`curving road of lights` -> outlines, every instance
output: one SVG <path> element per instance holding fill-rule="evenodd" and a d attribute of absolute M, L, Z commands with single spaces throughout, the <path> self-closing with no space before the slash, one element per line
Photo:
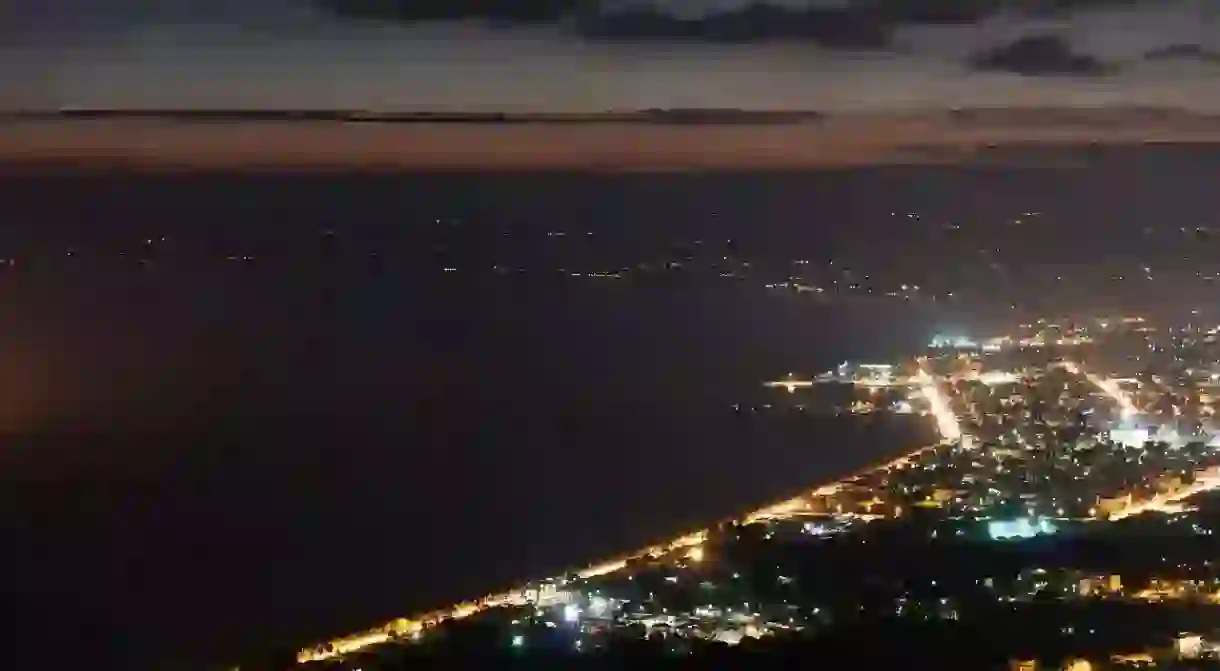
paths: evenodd
<path fill-rule="evenodd" d="M 556 588 L 548 591 L 519 589 L 491 595 L 428 613 L 394 620 L 379 628 L 334 639 L 325 644 L 301 650 L 296 658 L 299 664 L 335 658 L 406 637 L 418 636 L 426 628 L 447 619 L 462 619 L 492 608 L 509 605 L 520 606 L 531 604 L 546 606 L 562 602 L 566 594 Z M 708 535 L 707 530 L 701 530 L 680 537 L 671 541 L 593 565 L 576 573 L 583 579 L 614 573 L 625 568 L 629 559 L 648 556 L 658 557 L 669 552 L 687 550 L 687 558 L 696 562 L 702 558 L 702 546 Z M 935 379 L 921 368 L 914 380 L 929 405 L 941 437 L 950 442 L 962 439 L 962 433 L 957 418 L 950 408 L 948 399 L 937 386 Z M 807 503 L 804 495 L 760 509 L 743 517 L 744 522 L 790 517 L 805 511 Z M 937 446 L 925 447 L 891 461 L 864 469 L 846 479 L 862 474 L 893 468 L 906 463 L 919 454 Z M 832 494 L 841 488 L 841 483 L 832 483 L 811 491 L 815 495 Z M 787 387 L 790 383 L 780 382 L 773 385 Z M 872 516 L 856 515 L 863 519 Z"/>

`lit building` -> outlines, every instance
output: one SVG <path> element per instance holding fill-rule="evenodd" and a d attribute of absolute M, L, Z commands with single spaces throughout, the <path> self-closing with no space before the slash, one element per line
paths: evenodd
<path fill-rule="evenodd" d="M 938 334 L 930 342 L 929 347 L 933 349 L 979 349 L 979 342 L 962 336 L 950 336 Z"/>
<path fill-rule="evenodd" d="M 1124 421 L 1118 426 L 1110 429 L 1109 433 L 1111 440 L 1117 443 L 1134 448 L 1143 446 L 1147 441 L 1162 442 L 1174 447 L 1179 447 L 1185 442 L 1174 427 L 1168 426 L 1157 426 L 1151 425 L 1141 426 L 1129 421 Z"/>
<path fill-rule="evenodd" d="M 1133 504 L 1133 496 L 1129 493 L 1123 495 L 1111 497 L 1099 497 L 1095 508 L 1096 516 L 1105 517 L 1125 509 Z"/>
<path fill-rule="evenodd" d="M 847 382 L 866 385 L 888 386 L 894 383 L 894 377 L 893 366 L 889 364 L 855 364 L 844 361 L 833 371 L 835 379 L 840 382 Z"/>
<path fill-rule="evenodd" d="M 1050 520 L 1043 519 L 1037 520 L 1027 517 L 1012 520 L 994 520 L 989 522 L 987 527 L 989 536 L 995 540 L 1031 538 L 1040 535 L 1056 534 L 1057 528 Z"/>
<path fill-rule="evenodd" d="M 865 384 L 873 384 L 888 385 L 893 383 L 893 377 L 892 366 L 888 364 L 859 364 L 857 368 L 854 381 Z"/>
<path fill-rule="evenodd" d="M 1084 578 L 1079 581 L 1078 588 L 1078 593 L 1082 596 L 1091 596 L 1095 591 L 1095 581 L 1089 578 Z"/>
<path fill-rule="evenodd" d="M 1201 657 L 1204 651 L 1204 642 L 1201 636 L 1193 634 L 1182 634 L 1175 640 L 1174 647 L 1174 652 L 1179 658 L 1190 659 Z"/>
<path fill-rule="evenodd" d="M 981 348 L 985 352 L 997 352 L 1012 344 L 1012 339 L 1008 336 L 990 338 L 983 342 Z"/>

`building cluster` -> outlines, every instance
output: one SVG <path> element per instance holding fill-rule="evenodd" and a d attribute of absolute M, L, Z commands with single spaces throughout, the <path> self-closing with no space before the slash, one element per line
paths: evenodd
<path fill-rule="evenodd" d="M 464 652 L 606 654 L 632 649 L 667 654 L 727 654 L 724 650 L 816 649 L 841 631 L 877 631 L 896 640 L 910 629 L 925 638 L 959 627 L 986 637 L 1003 630 L 991 645 L 1013 669 L 1167 667 L 1216 658 L 1220 639 L 1220 543 L 1214 542 L 1210 492 L 1220 488 L 1220 447 L 1210 416 L 1218 370 L 1208 349 L 1215 332 L 1184 338 L 1179 331 L 1157 330 L 1138 317 L 1067 326 L 1044 320 L 997 339 L 945 338 L 909 361 L 887 365 L 845 365 L 810 382 L 791 376 L 770 384 L 780 394 L 797 394 L 813 384 L 849 384 L 901 393 L 911 412 L 934 419 L 942 440 L 923 449 L 733 520 L 585 569 L 303 651 L 298 660 L 344 668 L 389 668 L 404 656 Z"/>

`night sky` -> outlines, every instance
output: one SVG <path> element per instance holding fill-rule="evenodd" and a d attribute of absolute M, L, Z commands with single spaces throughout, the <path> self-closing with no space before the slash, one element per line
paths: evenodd
<path fill-rule="evenodd" d="M 129 0 L 101 3 L 84 0 L 5 0 L 0 5 L 0 108 L 43 109 L 65 106 L 171 107 L 328 107 L 390 109 L 603 110 L 654 107 L 880 109 L 966 106 L 1139 104 L 1220 111 L 1220 90 L 1213 85 L 1220 57 L 1220 36 L 1207 0 L 1128 2 L 1101 0 L 1031 0 L 989 3 L 910 3 L 893 0 L 788 0 L 752 5 L 736 0 L 533 0 L 515 3 L 366 0 L 255 0 L 215 2 Z"/>
<path fill-rule="evenodd" d="M 770 375 L 907 352 L 944 324 L 969 329 L 969 316 L 1025 297 L 1032 306 L 1120 309 L 1152 302 L 1183 310 L 1214 304 L 1214 156 L 1205 148 L 1107 153 L 1079 147 L 955 166 L 751 175 L 359 175 L 296 176 L 22 172 L 0 173 L 5 222 L 0 237 L 0 529 L 20 541 L 1 556 L 0 609 L 45 649 L 145 669 L 152 662 L 229 658 L 271 645 L 297 645 L 623 548 L 841 473 L 920 437 L 887 428 L 740 422 L 730 410 Z M 937 12 L 904 0 L 660 1 L 166 0 L 0 0 L 0 112 L 77 108 L 240 108 L 598 112 L 670 107 L 888 112 L 966 107 L 1161 106 L 1220 113 L 1220 31 L 1207 2 L 1072 0 L 937 3 Z M 553 231 L 580 236 L 598 253 L 622 249 L 607 267 L 633 266 L 698 240 L 730 241 L 790 271 L 795 256 L 842 263 L 890 282 L 975 292 L 985 299 L 958 307 L 867 301 L 813 307 L 747 284 L 562 284 L 577 257 L 554 246 Z M 556 149 L 595 155 L 605 143 L 534 142 L 533 127 L 493 150 L 483 126 L 446 135 L 429 126 L 390 140 L 365 126 L 332 143 L 329 158 L 359 146 L 375 158 L 434 152 L 476 163 L 489 154 L 507 163 Z M 153 154 L 158 140 L 143 126 L 19 125 L 0 125 L 0 158 L 53 149 L 80 157 L 108 141 Z M 795 136 L 761 125 L 738 152 L 736 132 L 717 126 L 694 133 L 653 126 L 609 139 L 631 161 L 646 150 L 782 155 Z M 267 135 L 297 159 L 340 123 L 311 133 L 185 124 L 193 153 L 254 162 Z M 834 124 L 802 128 L 809 154 L 825 157 Z M 509 283 L 488 268 L 510 261 L 539 269 Z"/>

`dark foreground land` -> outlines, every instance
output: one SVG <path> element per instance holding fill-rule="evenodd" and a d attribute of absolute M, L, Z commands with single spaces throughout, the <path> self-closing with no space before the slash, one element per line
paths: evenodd
<path fill-rule="evenodd" d="M 930 520 L 876 523 L 860 534 L 818 540 L 769 534 L 763 524 L 723 527 L 712 537 L 697 581 L 670 583 L 643 567 L 634 575 L 639 606 L 625 606 L 592 649 L 582 650 L 578 659 L 636 663 L 643 659 L 691 659 L 711 666 L 804 659 L 832 665 L 849 664 L 880 668 L 904 668 L 915 662 L 925 668 L 973 670 L 1006 668 L 1014 660 L 1037 660 L 1051 669 L 1081 657 L 1106 666 L 1114 655 L 1144 653 L 1161 660 L 1161 668 L 1196 668 L 1197 660 L 1174 659 L 1173 641 L 1184 632 L 1210 632 L 1219 608 L 1206 599 L 1161 601 L 1080 595 L 1081 575 L 1120 575 L 1128 595 L 1168 579 L 1213 580 L 1209 559 L 1220 547 L 1210 536 L 1156 535 L 1121 527 L 1100 532 L 1078 529 L 1061 537 L 1002 543 L 971 535 L 970 526 Z M 518 608 L 440 625 L 418 642 L 333 663 L 317 663 L 310 668 L 401 670 L 432 662 L 501 660 L 526 663 L 574 655 L 573 641 L 583 635 L 539 622 L 531 608 Z M 804 629 L 782 632 L 732 645 L 695 636 L 669 634 L 626 623 L 635 607 L 687 609 L 700 600 L 713 600 L 708 584 L 734 591 L 730 601 L 744 601 L 765 613 L 779 606 Z"/>

